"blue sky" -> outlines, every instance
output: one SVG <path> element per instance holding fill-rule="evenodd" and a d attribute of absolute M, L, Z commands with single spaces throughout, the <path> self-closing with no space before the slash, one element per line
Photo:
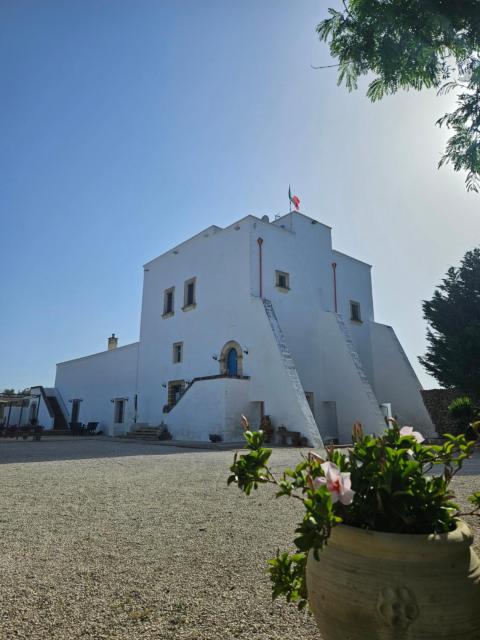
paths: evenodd
<path fill-rule="evenodd" d="M 130 0 L 34 1 L 4 0 L 0 5 L 0 191 L 1 241 L 0 388 L 53 384 L 56 362 L 105 349 L 106 337 L 115 331 L 122 345 L 138 339 L 143 263 L 211 224 L 223 226 L 249 213 L 274 215 L 288 210 L 287 194 L 289 182 L 302 201 L 302 211 L 332 226 L 335 248 L 372 263 L 376 319 L 393 325 L 424 385 L 436 386 L 415 361 L 425 348 L 421 300 L 430 296 L 449 265 L 456 264 L 467 250 L 480 243 L 480 196 L 465 193 L 462 176 L 436 169 L 447 135 L 433 123 L 452 104 L 453 96 L 438 98 L 432 93 L 396 95 L 372 106 L 364 96 L 365 85 L 352 95 L 336 85 L 335 69 L 315 71 L 310 66 L 331 63 L 328 51 L 316 38 L 315 27 L 331 2 L 280 0 Z"/>

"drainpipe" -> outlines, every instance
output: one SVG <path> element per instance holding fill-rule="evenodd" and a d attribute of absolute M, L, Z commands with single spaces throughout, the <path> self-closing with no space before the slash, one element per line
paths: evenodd
<path fill-rule="evenodd" d="M 335 313 L 338 313 L 337 296 L 337 288 L 336 275 L 336 271 L 337 263 L 333 262 L 332 264 L 333 276 L 334 296 L 334 307 Z"/>
<path fill-rule="evenodd" d="M 263 240 L 260 236 L 257 240 L 257 241 L 259 248 L 259 294 L 261 299 L 263 299 L 263 291 L 262 270 L 262 248 Z"/>

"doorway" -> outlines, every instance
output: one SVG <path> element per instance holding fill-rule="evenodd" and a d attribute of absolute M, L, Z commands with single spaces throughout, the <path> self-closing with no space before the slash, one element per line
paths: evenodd
<path fill-rule="evenodd" d="M 220 374 L 232 377 L 239 377 L 243 376 L 243 352 L 239 343 L 235 341 L 231 340 L 224 345 L 222 349 L 219 361 L 220 367 Z"/>
<path fill-rule="evenodd" d="M 72 399 L 71 419 L 71 423 L 73 424 L 77 424 L 78 423 L 80 408 L 80 400 L 78 399 L 74 399 L 73 401 Z"/>
<path fill-rule="evenodd" d="M 236 349 L 233 347 L 228 351 L 227 358 L 227 376 L 233 377 L 238 375 L 238 357 Z"/>

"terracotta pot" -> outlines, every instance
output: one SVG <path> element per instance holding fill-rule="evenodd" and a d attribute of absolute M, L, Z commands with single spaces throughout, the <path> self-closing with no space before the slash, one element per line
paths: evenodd
<path fill-rule="evenodd" d="M 310 553 L 307 564 L 307 583 L 309 604 L 324 640 L 480 640 L 480 560 L 472 548 L 473 535 L 466 523 L 459 519 L 456 530 L 446 534 L 428 535 L 393 534 L 368 531 L 343 525 L 335 527 L 330 538 L 318 561 Z"/>

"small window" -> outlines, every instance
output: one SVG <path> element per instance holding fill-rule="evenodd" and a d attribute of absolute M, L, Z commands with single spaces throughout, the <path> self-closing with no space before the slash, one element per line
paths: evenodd
<path fill-rule="evenodd" d="M 184 287 L 184 303 L 183 310 L 187 310 L 196 307 L 196 278 L 191 279 L 186 281 Z"/>
<path fill-rule="evenodd" d="M 177 403 L 183 393 L 185 389 L 185 380 L 178 380 L 176 381 L 170 381 L 168 384 L 168 404 L 171 408 Z"/>
<path fill-rule="evenodd" d="M 361 312 L 360 303 L 354 301 L 350 301 L 350 311 L 351 315 L 350 320 L 353 322 L 362 322 L 361 316 Z"/>
<path fill-rule="evenodd" d="M 178 342 L 173 344 L 173 363 L 178 363 L 182 362 L 183 358 L 183 344 L 182 342 Z"/>
<path fill-rule="evenodd" d="M 275 272 L 276 276 L 276 287 L 283 290 L 288 290 L 290 289 L 289 284 L 289 274 L 285 272 L 277 271 Z"/>
<path fill-rule="evenodd" d="M 125 400 L 123 399 L 115 399 L 114 408 L 114 422 L 117 424 L 122 424 L 124 421 L 124 416 Z"/>
<path fill-rule="evenodd" d="M 174 286 L 164 291 L 164 308 L 163 317 L 167 317 L 174 314 Z"/>

